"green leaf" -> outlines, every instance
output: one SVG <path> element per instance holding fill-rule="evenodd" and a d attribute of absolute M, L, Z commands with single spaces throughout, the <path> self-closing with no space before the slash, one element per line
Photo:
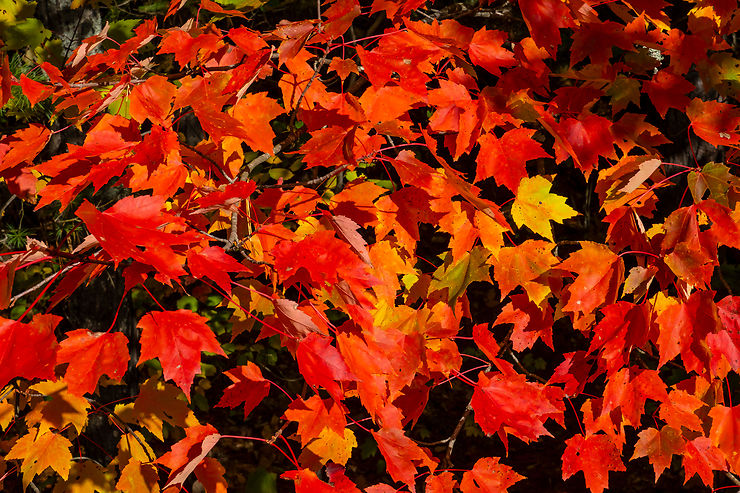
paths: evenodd
<path fill-rule="evenodd" d="M 448 266 L 442 265 L 434 272 L 434 278 L 430 284 L 430 290 L 431 292 L 448 288 L 448 301 L 452 306 L 458 298 L 463 295 L 470 284 L 475 281 L 484 281 L 491 282 L 489 274 L 489 266 L 486 262 L 490 254 L 487 250 L 481 247 L 475 247 L 470 252 L 465 254 L 460 260 L 453 264 Z"/>

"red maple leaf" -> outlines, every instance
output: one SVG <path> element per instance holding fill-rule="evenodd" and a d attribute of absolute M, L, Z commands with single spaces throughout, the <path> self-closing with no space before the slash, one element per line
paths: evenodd
<path fill-rule="evenodd" d="M 251 362 L 246 365 L 239 366 L 223 373 L 234 383 L 225 389 L 223 394 L 216 407 L 226 407 L 233 408 L 244 403 L 244 418 L 246 419 L 249 413 L 268 395 L 270 388 L 270 383 L 263 377 L 260 368 Z"/>
<path fill-rule="evenodd" d="M 414 441 L 407 437 L 400 428 L 382 428 L 378 431 L 373 431 L 372 434 L 378 445 L 379 450 L 385 459 L 388 472 L 394 480 L 405 483 L 411 492 L 415 493 L 415 478 L 418 466 L 426 466 L 432 473 L 436 469 L 437 463 L 428 451 L 418 446 Z"/>
<path fill-rule="evenodd" d="M 228 294 L 231 295 L 231 279 L 228 274 L 230 272 L 242 272 L 248 269 L 232 257 L 226 254 L 222 247 L 214 246 L 210 246 L 200 251 L 192 250 L 188 250 L 187 255 L 187 262 L 189 270 L 194 277 L 201 279 L 207 277 L 213 279 L 220 288 Z"/>
<path fill-rule="evenodd" d="M 221 436 L 214 427 L 209 424 L 189 427 L 185 429 L 186 437 L 173 445 L 170 451 L 158 458 L 156 462 L 163 465 L 171 470 L 165 489 L 175 485 L 181 485 L 196 468 L 219 440 Z"/>
<path fill-rule="evenodd" d="M 527 177 L 526 162 L 534 159 L 550 157 L 538 142 L 531 138 L 536 131 L 522 127 L 505 132 L 500 139 L 491 133 L 484 134 L 479 138 L 480 148 L 477 160 L 478 164 L 475 181 L 479 181 L 493 176 L 497 184 L 507 187 L 511 191 L 515 193 L 522 178 Z"/>
<path fill-rule="evenodd" d="M 509 466 L 500 463 L 498 457 L 480 458 L 475 464 L 472 470 L 464 472 L 460 487 L 462 493 L 490 493 L 506 491 L 517 482 L 526 478 L 517 473 Z"/>
<path fill-rule="evenodd" d="M 189 399 L 191 386 L 196 374 L 200 372 L 201 351 L 207 351 L 224 356 L 226 355 L 216 339 L 214 333 L 206 323 L 207 319 L 188 310 L 181 309 L 176 311 L 157 311 L 151 312 L 142 317 L 138 324 L 142 331 L 140 340 L 141 346 L 141 353 L 138 365 L 149 359 L 159 358 L 163 371 L 165 379 L 171 379 L 180 387 Z"/>
<path fill-rule="evenodd" d="M 80 329 L 65 333 L 68 338 L 61 342 L 57 354 L 57 364 L 69 363 L 64 378 L 68 385 L 68 389 L 72 394 L 81 395 L 94 391 L 101 375 L 105 374 L 114 379 L 120 381 L 127 370 L 127 364 L 129 360 L 128 340 L 125 335 L 119 332 L 109 333 L 95 333 L 85 329 Z"/>
<path fill-rule="evenodd" d="M 510 433 L 526 442 L 534 440 L 543 435 L 550 435 L 543 425 L 548 418 L 561 419 L 564 407 L 555 405 L 555 399 L 551 399 L 543 385 L 526 381 L 525 375 L 505 375 L 501 373 L 486 374 L 481 372 L 471 400 L 471 406 L 475 412 L 475 419 L 485 433 L 490 434 L 497 433 L 508 449 L 506 434 Z"/>
<path fill-rule="evenodd" d="M 296 355 L 300 371 L 309 385 L 324 387 L 337 402 L 342 400 L 342 393 L 339 382 L 356 379 L 336 347 L 332 346 L 330 338 L 321 336 L 315 333 L 311 333 L 299 343 Z"/>
<path fill-rule="evenodd" d="M 171 228 L 184 228 L 184 219 L 163 211 L 164 203 L 162 197 L 146 196 L 129 196 L 120 200 L 112 208 L 100 213 L 90 202 L 84 201 L 76 213 L 85 223 L 88 228 L 116 264 L 129 258 L 151 266 L 157 272 L 157 276 L 166 281 L 187 274 L 182 266 L 186 257 L 172 247 L 189 245 L 201 239 L 201 235 L 189 229 L 178 234 L 174 230 L 168 233 L 162 230 L 165 225 Z"/>
<path fill-rule="evenodd" d="M 57 342 L 54 332 L 56 325 L 63 319 L 59 316 L 37 314 L 33 319 L 31 323 L 27 324 L 17 321 L 0 318 L 0 387 L 3 387 L 14 378 L 21 377 L 30 380 L 35 378 L 48 379 L 54 379 L 54 367 L 56 362 Z"/>
<path fill-rule="evenodd" d="M 562 458 L 563 463 L 562 470 L 564 480 L 580 471 L 584 473 L 587 488 L 594 493 L 602 493 L 608 486 L 608 471 L 625 471 L 626 469 L 621 459 L 621 454 L 615 443 L 606 435 L 599 434 L 585 436 L 577 435 L 566 441 L 566 449 Z"/>

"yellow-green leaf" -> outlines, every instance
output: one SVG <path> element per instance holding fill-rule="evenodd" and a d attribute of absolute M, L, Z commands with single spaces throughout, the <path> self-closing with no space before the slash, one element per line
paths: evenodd
<path fill-rule="evenodd" d="M 567 198 L 549 193 L 552 185 L 548 180 L 541 176 L 536 176 L 531 178 L 522 178 L 517 191 L 517 195 L 512 205 L 511 213 L 514 221 L 518 227 L 525 225 L 534 232 L 554 242 L 550 220 L 563 224 L 563 220 L 574 217 L 579 213 L 565 204 Z"/>

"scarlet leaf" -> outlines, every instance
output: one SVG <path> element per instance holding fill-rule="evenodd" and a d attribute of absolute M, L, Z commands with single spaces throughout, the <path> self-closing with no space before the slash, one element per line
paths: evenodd
<path fill-rule="evenodd" d="M 210 425 L 203 426 L 194 426 L 186 429 L 186 437 L 173 445 L 171 451 L 158 458 L 156 462 L 162 464 L 171 469 L 165 489 L 174 485 L 181 485 L 196 468 L 210 451 L 214 447 L 221 437 L 215 428 Z"/>
<path fill-rule="evenodd" d="M 567 479 L 579 471 L 584 473 L 587 488 L 594 493 L 602 493 L 608 486 L 608 471 L 622 471 L 626 469 L 620 457 L 620 452 L 615 444 L 608 436 L 599 434 L 586 436 L 577 435 L 566 441 L 566 449 L 563 455 L 563 479 Z"/>
<path fill-rule="evenodd" d="M 140 123 L 147 119 L 156 124 L 163 124 L 167 119 L 177 88 L 164 77 L 155 75 L 146 80 L 143 84 L 135 86 L 130 95 L 130 113 L 133 118 Z"/>
<path fill-rule="evenodd" d="M 575 282 L 569 287 L 570 297 L 564 310 L 578 313 L 589 314 L 600 305 L 612 303 L 616 300 L 618 289 L 624 279 L 624 261 L 604 245 L 591 242 L 582 242 L 582 249 L 573 254 L 561 264 L 560 268 L 578 273 Z"/>
<path fill-rule="evenodd" d="M 231 280 L 228 274 L 230 272 L 242 272 L 248 269 L 246 267 L 224 252 L 223 248 L 216 246 L 210 246 L 199 252 L 190 249 L 187 254 L 188 267 L 193 276 L 200 279 L 207 277 L 213 279 L 220 288 L 228 294 L 231 294 Z"/>
<path fill-rule="evenodd" d="M 476 174 L 476 182 L 493 176 L 497 184 L 505 186 L 512 192 L 516 192 L 522 179 L 527 177 L 526 162 L 534 159 L 551 157 L 543 149 L 539 143 L 532 139 L 535 130 L 522 127 L 508 131 L 500 139 L 490 133 L 482 135 L 478 141 L 481 147 L 478 157 L 478 168 Z"/>
<path fill-rule="evenodd" d="M 709 415 L 712 419 L 712 423 L 709 437 L 713 445 L 722 451 L 733 469 L 737 470 L 740 465 L 740 405 L 732 407 L 719 405 L 714 407 L 709 411 Z"/>
<path fill-rule="evenodd" d="M 517 473 L 509 466 L 500 463 L 498 457 L 478 459 L 472 470 L 464 473 L 460 487 L 462 493 L 490 493 L 506 491 L 517 482 L 526 478 Z"/>
<path fill-rule="evenodd" d="M 247 365 L 237 367 L 223 373 L 234 383 L 225 389 L 224 393 L 216 407 L 228 407 L 233 408 L 243 403 L 244 405 L 244 418 L 246 419 L 249 413 L 269 394 L 270 384 L 264 379 L 260 370 L 254 363 L 248 361 Z"/>
<path fill-rule="evenodd" d="M 544 422 L 551 417 L 555 418 L 562 413 L 562 408 L 555 406 L 548 395 L 544 386 L 527 381 L 523 375 L 509 376 L 499 373 L 493 373 L 489 376 L 484 373 L 480 373 L 478 383 L 475 388 L 471 402 L 471 406 L 475 412 L 475 419 L 485 433 L 489 434 L 498 433 L 502 440 L 507 445 L 506 433 L 510 433 L 524 441 L 536 440 L 539 436 L 551 434 L 544 428 Z"/>
<path fill-rule="evenodd" d="M 114 206 L 102 213 L 85 200 L 76 213 L 85 223 L 88 228 L 117 264 L 125 259 L 130 258 L 151 266 L 165 279 L 174 278 L 187 274 L 182 267 L 184 256 L 172 248 L 178 245 L 188 245 L 200 238 L 199 234 L 189 231 L 179 234 L 162 231 L 162 227 L 168 223 L 173 229 L 183 225 L 183 219 L 162 211 L 163 198 L 151 196 L 128 196 L 117 202 Z"/>
<path fill-rule="evenodd" d="M 15 321 L 0 318 L 0 362 L 0 387 L 3 387 L 15 377 L 22 377 L 30 380 L 36 378 L 49 379 L 54 377 L 54 368 L 56 361 L 57 341 L 53 330 L 62 318 L 52 315 L 36 315 L 30 325 Z M 28 351 L 27 347 L 32 347 L 34 351 Z"/>
<path fill-rule="evenodd" d="M 296 356 L 300 370 L 309 385 L 323 386 L 337 402 L 343 400 L 339 382 L 353 380 L 354 376 L 338 350 L 330 344 L 331 339 L 312 333 L 305 338 L 299 343 Z"/>
<path fill-rule="evenodd" d="M 481 66 L 494 75 L 499 75 L 501 67 L 509 67 L 516 64 L 513 53 L 502 47 L 507 38 L 506 33 L 496 30 L 487 30 L 485 27 L 480 30 L 475 31 L 469 46 L 469 52 L 471 60 L 474 64 Z"/>
<path fill-rule="evenodd" d="M 306 444 L 318 436 L 324 428 L 330 428 L 338 434 L 343 432 L 346 425 L 346 421 L 341 404 L 329 399 L 322 400 L 317 394 L 306 400 L 299 398 L 294 401 L 285 412 L 285 418 L 298 423 L 298 433 L 301 439 L 301 443 L 304 448 Z"/>
<path fill-rule="evenodd" d="M 653 428 L 646 429 L 639 434 L 639 438 L 631 461 L 639 457 L 647 457 L 654 468 L 656 483 L 660 476 L 670 464 L 673 455 L 681 455 L 685 452 L 686 441 L 681 435 L 679 431 L 669 426 L 663 426 L 660 430 Z"/>
<path fill-rule="evenodd" d="M 187 310 L 181 310 L 176 311 L 156 312 L 151 312 L 145 315 L 138 323 L 138 327 L 142 328 L 141 339 L 141 354 L 138 364 L 153 358 L 159 358 L 162 365 L 165 379 L 173 379 L 189 399 L 190 393 L 190 388 L 195 375 L 200 372 L 201 351 L 207 351 L 225 356 L 223 351 L 210 328 L 205 323 L 207 319 Z"/>
<path fill-rule="evenodd" d="M 70 363 L 64 376 L 71 393 L 78 395 L 93 392 L 101 375 L 106 374 L 111 378 L 120 381 L 126 372 L 129 355 L 127 345 L 129 340 L 121 333 L 94 333 L 84 328 L 66 333 L 67 339 L 61 342 L 57 355 L 57 364 Z"/>
<path fill-rule="evenodd" d="M 388 472 L 394 480 L 405 483 L 411 492 L 415 493 L 415 483 L 414 478 L 417 472 L 417 466 L 425 466 L 433 473 L 437 465 L 436 461 L 431 458 L 430 454 L 405 435 L 401 429 L 395 428 L 382 428 L 378 431 L 373 431 L 372 434 L 376 441 L 379 449 L 386 461 Z"/>

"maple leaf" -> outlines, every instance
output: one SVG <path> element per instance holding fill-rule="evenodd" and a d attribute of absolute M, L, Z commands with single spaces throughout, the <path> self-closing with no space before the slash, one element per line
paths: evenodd
<path fill-rule="evenodd" d="M 654 469 L 656 484 L 658 479 L 670 464 L 673 455 L 681 455 L 685 452 L 686 442 L 678 430 L 666 425 L 659 430 L 655 428 L 649 428 L 640 432 L 638 441 L 635 446 L 635 450 L 631 460 L 641 457 L 647 457 Z"/>
<path fill-rule="evenodd" d="M 709 410 L 709 415 L 712 419 L 712 423 L 709 436 L 712 444 L 724 453 L 731 467 L 735 470 L 740 469 L 740 405 L 732 407 L 718 405 Z"/>
<path fill-rule="evenodd" d="M 3 387 L 15 377 L 22 377 L 30 380 L 36 378 L 49 379 L 54 377 L 54 368 L 56 360 L 57 340 L 54 334 L 54 328 L 61 321 L 61 317 L 50 315 L 35 315 L 31 324 L 0 318 L 0 372 L 0 387 Z M 34 347 L 33 352 L 25 349 L 29 347 Z"/>
<path fill-rule="evenodd" d="M 625 471 L 626 469 L 621 459 L 619 450 L 615 444 L 607 435 L 598 434 L 585 436 L 577 435 L 566 441 L 566 448 L 562 458 L 563 463 L 562 470 L 564 480 L 580 471 L 584 473 L 587 488 L 594 493 L 602 493 L 608 486 L 608 471 Z"/>
<path fill-rule="evenodd" d="M 489 256 L 488 252 L 483 248 L 479 247 L 475 247 L 460 259 L 450 265 L 443 265 L 435 271 L 433 280 L 430 284 L 430 291 L 447 289 L 447 298 L 451 306 L 454 306 L 457 299 L 465 294 L 466 289 L 472 282 L 479 281 L 490 281 L 489 271 L 489 267 L 486 262 Z"/>
<path fill-rule="evenodd" d="M 596 168 L 600 156 L 608 158 L 616 158 L 614 147 L 614 141 L 612 129 L 613 123 L 604 117 L 592 114 L 577 118 L 563 118 L 552 131 L 559 136 L 555 143 L 556 161 L 563 162 L 568 156 L 572 157 L 577 167 L 582 170 L 587 177 L 592 169 Z"/>
<path fill-rule="evenodd" d="M 264 152 L 269 154 L 273 153 L 273 140 L 275 136 L 270 123 L 274 119 L 286 111 L 273 99 L 268 97 L 267 93 L 253 93 L 246 95 L 237 102 L 233 109 L 233 115 L 246 130 L 245 137 L 245 141 L 248 146 L 254 150 Z"/>
<path fill-rule="evenodd" d="M 53 428 L 61 431 L 70 424 L 80 434 L 87 423 L 90 404 L 86 399 L 78 396 L 67 391 L 67 384 L 61 380 L 56 382 L 48 381 L 41 382 L 31 387 L 35 391 L 44 396 L 43 401 L 35 406 L 26 416 L 26 423 L 30 426 L 39 425 L 38 432 L 45 433 Z"/>
<path fill-rule="evenodd" d="M 275 313 L 274 321 L 283 329 L 282 334 L 301 340 L 312 333 L 317 333 L 324 334 L 325 332 L 320 329 L 312 318 L 305 312 L 301 310 L 295 301 L 279 298 L 273 301 Z"/>
<path fill-rule="evenodd" d="M 106 476 L 106 470 L 101 466 L 91 460 L 77 460 L 72 462 L 68 477 L 61 487 L 66 491 L 72 493 L 94 493 L 98 491 L 109 491 L 113 488 L 109 477 Z"/>
<path fill-rule="evenodd" d="M 270 383 L 263 378 L 261 371 L 254 363 L 248 361 L 247 365 L 239 366 L 223 373 L 234 383 L 225 389 L 224 393 L 216 407 L 226 407 L 233 408 L 244 403 L 244 418 L 246 419 L 249 413 L 268 395 L 270 387 Z"/>
<path fill-rule="evenodd" d="M 134 423 L 145 428 L 158 438 L 163 441 L 163 423 L 167 423 L 173 426 L 184 427 L 191 425 L 196 421 L 186 402 L 180 398 L 184 395 L 175 386 L 161 382 L 157 377 L 151 377 L 140 386 L 138 396 L 133 404 L 119 404 L 113 409 L 117 416 L 129 423 Z"/>
<path fill-rule="evenodd" d="M 727 471 L 727 464 L 724 454 L 716 447 L 712 443 L 711 438 L 700 436 L 692 440 L 687 442 L 685 452 L 683 458 L 683 466 L 685 470 L 685 479 L 684 484 L 697 473 L 704 483 L 708 485 L 714 484 L 714 470 Z"/>
<path fill-rule="evenodd" d="M 5 457 L 5 460 L 23 459 L 20 467 L 23 477 L 24 490 L 37 474 L 42 473 L 46 468 L 50 467 L 66 480 L 68 476 L 72 460 L 72 455 L 70 451 L 72 444 L 68 439 L 61 435 L 53 432 L 40 433 L 32 430 L 32 431 L 18 439 Z"/>
<path fill-rule="evenodd" d="M 507 33 L 496 30 L 488 30 L 484 27 L 475 31 L 469 45 L 468 52 L 473 63 L 482 67 L 494 75 L 499 75 L 502 67 L 510 67 L 516 65 L 513 53 L 505 49 L 502 45 L 507 39 Z"/>
<path fill-rule="evenodd" d="M 194 472 L 199 482 L 204 485 L 206 493 L 227 493 L 227 484 L 223 476 L 225 475 L 226 470 L 217 459 L 210 457 L 205 457 L 196 467 Z"/>
<path fill-rule="evenodd" d="M 635 348 L 642 348 L 650 338 L 653 320 L 650 313 L 649 306 L 645 304 L 637 305 L 619 300 L 616 304 L 606 306 L 601 311 L 604 316 L 594 328 L 594 335 L 589 348 L 589 353 L 598 350 L 606 364 L 607 371 L 611 374 L 623 366 L 628 365 L 630 353 Z"/>
<path fill-rule="evenodd" d="M 339 382 L 351 380 L 355 378 L 352 372 L 336 347 L 332 346 L 330 338 L 311 333 L 299 343 L 296 355 L 300 371 L 309 385 L 324 387 L 337 402 L 342 401 L 342 393 Z"/>
<path fill-rule="evenodd" d="M 192 231 L 188 231 L 178 234 L 162 231 L 162 227 L 167 224 L 171 227 L 182 227 L 184 223 L 183 219 L 163 211 L 164 198 L 152 196 L 129 196 L 122 199 L 109 209 L 101 213 L 93 205 L 85 200 L 76 213 L 85 223 L 88 228 L 117 265 L 123 260 L 130 258 L 151 266 L 157 271 L 157 276 L 166 279 L 178 277 L 187 274 L 182 267 L 184 256 L 173 249 L 174 246 L 187 245 L 199 240 L 202 236 Z"/>
<path fill-rule="evenodd" d="M 623 368 L 609 378 L 605 387 L 600 412 L 600 419 L 596 418 L 595 428 L 610 433 L 614 428 L 619 429 L 624 425 L 639 426 L 647 398 L 660 402 L 668 401 L 668 395 L 665 389 L 666 385 L 655 370 L 640 370 L 632 368 Z"/>
<path fill-rule="evenodd" d="M 460 487 L 462 493 L 490 493 L 506 491 L 517 482 L 526 478 L 515 472 L 510 466 L 500 463 L 498 457 L 480 458 L 475 464 L 472 470 L 464 472 Z"/>
<path fill-rule="evenodd" d="M 484 134 L 478 140 L 480 147 L 475 182 L 480 181 L 493 176 L 497 184 L 505 186 L 512 192 L 516 192 L 522 179 L 527 177 L 526 162 L 534 159 L 550 157 L 538 142 L 532 138 L 535 130 L 522 127 L 505 132 L 500 139 L 491 133 Z"/>
<path fill-rule="evenodd" d="M 147 119 L 156 124 L 170 123 L 168 116 L 171 110 L 171 104 L 175 96 L 177 88 L 164 77 L 157 75 L 153 75 L 141 84 L 135 86 L 129 95 L 130 101 L 129 112 L 132 118 L 140 123 Z"/>
<path fill-rule="evenodd" d="M 344 429 L 339 433 L 328 427 L 324 427 L 321 431 L 318 436 L 311 441 L 305 446 L 305 450 L 310 452 L 319 458 L 319 462 L 324 465 L 329 461 L 341 465 L 345 465 L 351 456 L 352 450 L 357 446 L 357 442 L 354 432 L 349 429 Z"/>
<path fill-rule="evenodd" d="M 538 46 L 548 51 L 551 55 L 555 53 L 555 49 L 561 44 L 560 34 L 559 29 L 574 26 L 574 21 L 566 5 L 560 1 L 554 0 L 519 0 L 519 5 L 526 24 L 533 39 Z"/>
<path fill-rule="evenodd" d="M 118 451 L 116 459 L 120 465 L 128 464 L 132 459 L 144 463 L 153 461 L 156 456 L 147 442 L 142 432 L 138 431 L 131 433 L 123 434 L 117 445 Z"/>
<path fill-rule="evenodd" d="M 65 333 L 68 338 L 60 343 L 56 358 L 57 364 L 69 363 L 64 377 L 70 392 L 79 396 L 94 391 L 101 376 L 105 374 L 119 382 L 125 373 L 129 359 L 128 340 L 124 334 L 118 332 L 114 333 L 94 333 L 85 329 L 80 329 Z"/>
<path fill-rule="evenodd" d="M 458 485 L 457 481 L 452 473 L 448 471 L 446 471 L 439 474 L 428 476 L 425 483 L 427 493 L 451 493 Z"/>
<path fill-rule="evenodd" d="M 346 425 L 346 420 L 342 406 L 332 399 L 321 399 L 317 394 L 306 400 L 298 398 L 292 402 L 284 414 L 285 418 L 298 423 L 298 433 L 301 439 L 301 443 L 303 447 L 312 440 L 317 437 L 325 428 L 329 428 L 338 434 L 342 433 Z"/>
<path fill-rule="evenodd" d="M 230 272 L 243 272 L 248 269 L 232 257 L 226 254 L 222 247 L 215 246 L 211 246 L 199 251 L 189 250 L 187 253 L 187 262 L 189 270 L 194 277 L 201 279 L 205 277 L 213 279 L 220 288 L 228 294 L 231 295 L 231 280 L 228 274 Z"/>
<path fill-rule="evenodd" d="M 578 274 L 573 284 L 569 287 L 570 297 L 567 304 L 562 310 L 586 314 L 592 313 L 595 309 L 603 304 L 610 304 L 617 300 L 618 290 L 624 279 L 624 261 L 605 245 L 592 242 L 581 242 L 582 249 L 575 252 L 567 259 L 561 263 L 560 268 L 574 272 Z"/>
<path fill-rule="evenodd" d="M 533 346 L 539 338 L 552 349 L 553 345 L 552 339 L 553 309 L 548 305 L 541 308 L 524 295 L 511 295 L 511 303 L 506 305 L 493 324 L 500 324 L 513 323 L 514 327 L 511 335 L 512 347 L 515 351 L 522 351 Z"/>
<path fill-rule="evenodd" d="M 663 366 L 680 353 L 687 369 L 703 373 L 710 365 L 711 354 L 704 341 L 708 335 L 717 332 L 719 321 L 716 305 L 713 301 L 713 293 L 706 291 L 695 291 L 685 303 L 677 303 L 663 309 L 658 316 L 657 321 L 660 330 L 657 340 L 660 355 L 659 366 Z"/>
<path fill-rule="evenodd" d="M 505 433 L 510 433 L 526 442 L 534 440 L 543 435 L 550 435 L 543 425 L 548 418 L 556 418 L 562 414 L 563 407 L 557 407 L 547 394 L 543 385 L 527 381 L 523 375 L 505 375 L 501 373 L 486 374 L 481 372 L 471 400 L 471 406 L 475 413 L 475 420 L 486 434 L 498 433 L 507 448 L 509 444 Z"/>
<path fill-rule="evenodd" d="M 740 125 L 740 110 L 730 104 L 713 101 L 703 101 L 698 98 L 694 98 L 686 110 L 686 114 L 691 121 L 691 127 L 696 135 L 715 146 L 728 145 L 737 145 L 740 141 L 740 134 L 737 130 Z"/>
<path fill-rule="evenodd" d="M 385 459 L 388 472 L 394 480 L 405 483 L 411 492 L 415 493 L 415 477 L 418 465 L 428 467 L 432 474 L 438 465 L 429 452 L 419 446 L 404 434 L 403 430 L 396 428 L 382 428 L 378 431 L 371 431 L 378 445 L 378 448 Z"/>
<path fill-rule="evenodd" d="M 643 82 L 643 92 L 647 94 L 661 116 L 665 118 L 668 108 L 674 108 L 680 111 L 684 111 L 691 101 L 686 95 L 695 89 L 694 85 L 689 82 L 669 69 L 663 69 L 654 74 L 652 80 Z"/>
<path fill-rule="evenodd" d="M 563 220 L 575 217 L 578 213 L 564 203 L 567 198 L 549 193 L 552 185 L 547 179 L 541 176 L 536 176 L 531 178 L 522 178 L 518 186 L 515 199 L 511 207 L 512 218 L 519 228 L 525 224 L 534 232 L 554 242 L 550 221 L 562 224 Z"/>
<path fill-rule="evenodd" d="M 188 399 L 190 398 L 190 388 L 196 374 L 200 372 L 201 351 L 208 351 L 222 356 L 226 356 L 210 327 L 206 324 L 207 318 L 198 315 L 188 310 L 181 309 L 176 311 L 154 311 L 143 316 L 137 325 L 143 330 L 140 338 L 141 346 L 141 353 L 138 365 L 149 359 L 158 358 L 161 363 L 165 379 L 172 380 L 182 389 Z"/>
<path fill-rule="evenodd" d="M 317 478 L 316 473 L 308 469 L 300 469 L 302 470 L 290 471 L 282 474 L 281 478 L 293 480 L 295 483 L 295 489 L 296 493 L 332 493 L 338 490 Z"/>
<path fill-rule="evenodd" d="M 221 436 L 213 426 L 209 425 L 193 426 L 186 428 L 186 437 L 173 445 L 171 450 L 157 459 L 157 463 L 162 464 L 171 470 L 165 489 L 175 485 L 181 485 L 200 463 L 221 438 Z"/>
<path fill-rule="evenodd" d="M 39 102 L 47 98 L 53 93 L 53 89 L 47 85 L 36 81 L 26 76 L 26 74 L 21 74 L 20 79 L 20 85 L 24 95 L 28 98 L 31 106 L 35 106 Z"/>
<path fill-rule="evenodd" d="M 338 283 L 340 278 L 348 282 L 351 287 L 360 290 L 368 288 L 375 282 L 369 271 L 369 267 L 356 253 L 352 251 L 349 245 L 335 237 L 332 231 L 320 231 L 299 241 L 283 241 L 278 243 L 271 253 L 275 259 L 274 267 L 276 271 L 287 285 L 298 282 L 302 270 L 308 274 L 310 281 L 319 286 L 332 286 Z"/>
<path fill-rule="evenodd" d="M 0 139 L 0 156 L 3 160 L 0 164 L 0 172 L 6 171 L 20 164 L 31 161 L 41 152 L 48 141 L 50 136 L 49 130 L 43 126 L 34 124 L 22 129 L 17 130 L 13 135 L 6 136 Z"/>
<path fill-rule="evenodd" d="M 702 422 L 696 412 L 700 408 L 705 405 L 703 401 L 697 397 L 683 390 L 672 390 L 669 394 L 667 400 L 661 403 L 660 410 L 660 419 L 664 420 L 668 426 L 679 430 L 683 427 L 693 431 L 702 432 Z"/>
<path fill-rule="evenodd" d="M 521 285 L 526 290 L 530 300 L 537 304 L 541 303 L 550 291 L 549 286 L 536 281 L 558 264 L 558 259 L 552 254 L 553 244 L 545 241 L 535 240 L 528 240 L 515 247 L 509 247 L 501 248 L 493 261 L 494 267 L 494 276 L 502 293 L 502 298 L 509 294 L 515 287 Z"/>
<path fill-rule="evenodd" d="M 132 458 L 122 470 L 116 488 L 125 493 L 134 493 L 145 492 L 159 493 L 158 476 L 157 470 L 153 464 L 145 464 Z"/>

